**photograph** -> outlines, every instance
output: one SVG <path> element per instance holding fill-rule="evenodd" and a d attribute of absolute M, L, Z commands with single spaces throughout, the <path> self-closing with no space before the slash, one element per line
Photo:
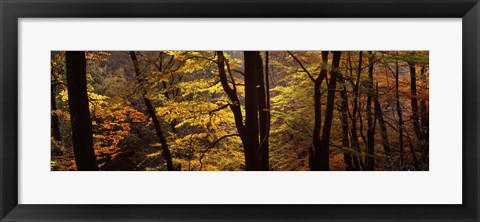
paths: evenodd
<path fill-rule="evenodd" d="M 231 51 L 187 51 L 170 50 L 166 51 L 50 51 L 51 83 L 51 138 L 50 171 L 429 171 L 429 51 L 329 51 Z"/>

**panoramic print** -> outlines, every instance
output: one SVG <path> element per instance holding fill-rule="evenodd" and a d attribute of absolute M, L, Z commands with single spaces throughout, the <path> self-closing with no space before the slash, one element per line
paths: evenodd
<path fill-rule="evenodd" d="M 293 171 L 429 171 L 429 51 L 51 51 L 51 171 Z"/>

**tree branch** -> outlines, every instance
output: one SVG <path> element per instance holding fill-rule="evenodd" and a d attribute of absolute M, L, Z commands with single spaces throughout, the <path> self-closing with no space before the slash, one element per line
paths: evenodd
<path fill-rule="evenodd" d="M 211 148 L 215 147 L 217 143 L 221 141 L 221 140 L 226 138 L 235 136 L 239 136 L 239 134 L 227 134 L 229 135 L 225 135 L 219 138 L 215 141 L 203 151 L 199 159 L 200 167 L 199 166 L 199 171 L 201 171 L 203 166 L 203 164 L 202 160 L 205 155 Z"/>
<path fill-rule="evenodd" d="M 315 80 L 311 74 L 302 63 L 299 59 L 294 56 L 293 53 L 292 53 L 289 51 L 287 51 L 288 55 L 289 53 L 290 55 L 301 67 L 306 73 L 310 79 L 314 82 L 315 82 Z"/>

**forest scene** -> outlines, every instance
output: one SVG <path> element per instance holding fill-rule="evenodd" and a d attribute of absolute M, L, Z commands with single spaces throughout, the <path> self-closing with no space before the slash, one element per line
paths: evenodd
<path fill-rule="evenodd" d="M 51 171 L 279 171 L 429 171 L 429 51 L 51 51 Z"/>

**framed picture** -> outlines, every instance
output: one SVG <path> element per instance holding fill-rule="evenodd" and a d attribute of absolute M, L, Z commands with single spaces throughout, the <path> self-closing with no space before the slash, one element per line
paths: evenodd
<path fill-rule="evenodd" d="M 257 1 L 167 1 L 159 0 L 91 1 L 83 0 L 45 1 L 1 1 L 1 54 L 0 97 L 1 187 L 0 221 L 98 221 L 102 220 L 161 221 L 304 221 L 478 221 L 479 209 L 478 97 L 480 5 L 477 0 L 354 1 L 340 0 L 293 1 L 289 0 Z"/>

